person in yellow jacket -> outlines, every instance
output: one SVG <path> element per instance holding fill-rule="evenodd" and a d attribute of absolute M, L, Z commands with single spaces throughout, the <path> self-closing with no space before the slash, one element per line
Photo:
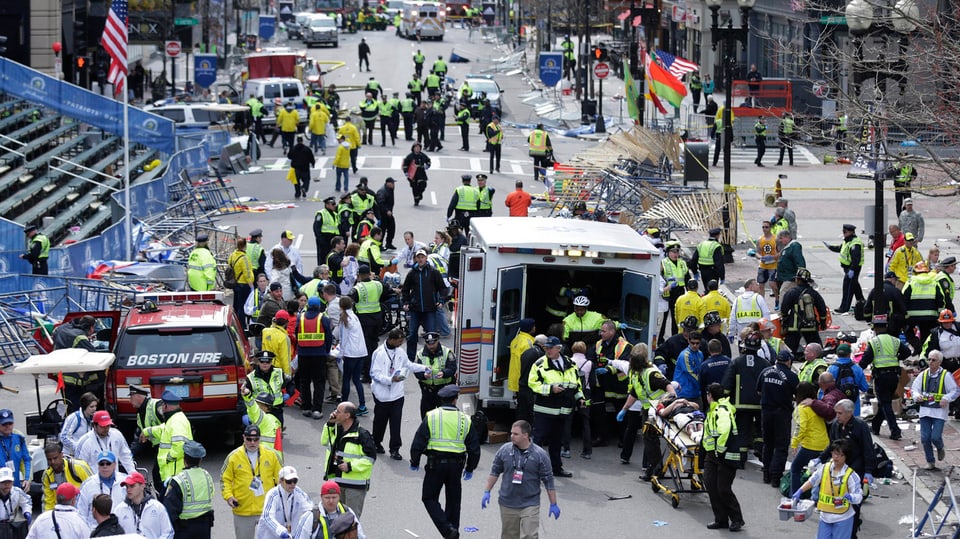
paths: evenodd
<path fill-rule="evenodd" d="M 247 240 L 241 237 L 236 239 L 236 248 L 229 256 L 227 262 L 228 267 L 232 269 L 235 277 L 236 283 L 233 287 L 233 302 L 234 312 L 239 314 L 244 312 L 243 309 L 249 295 L 253 289 L 254 277 L 253 267 L 246 252 L 247 248 Z M 246 316 L 240 316 L 241 327 L 246 328 Z"/>
<path fill-rule="evenodd" d="M 518 332 L 514 339 L 510 342 L 510 361 L 508 371 L 508 389 L 518 394 L 520 386 L 521 366 L 520 358 L 522 354 L 533 346 L 534 342 L 533 334 L 536 332 L 535 320 L 531 318 L 520 319 Z"/>
<path fill-rule="evenodd" d="M 349 121 L 345 121 L 338 131 L 338 135 L 343 135 L 350 145 L 350 162 L 353 173 L 358 173 L 357 162 L 358 151 L 361 144 L 361 135 L 356 125 Z M 347 191 L 346 187 L 344 190 Z"/>
<path fill-rule="evenodd" d="M 704 300 L 698 293 L 698 282 L 694 280 L 690 280 L 685 283 L 686 291 L 677 301 L 675 307 L 675 315 L 678 320 L 685 320 L 687 316 L 693 316 L 697 318 L 698 323 L 702 323 L 706 310 Z"/>
<path fill-rule="evenodd" d="M 285 310 L 279 310 L 273 318 L 271 327 L 264 328 L 261 335 L 262 343 L 262 350 L 271 352 L 274 356 L 272 365 L 281 369 L 284 376 L 292 376 L 291 361 L 291 345 L 287 328 L 290 317 L 289 313 Z"/>
<path fill-rule="evenodd" d="M 246 415 L 243 420 L 245 424 L 257 426 L 261 432 L 260 444 L 265 448 L 277 451 L 281 461 L 283 461 L 282 440 L 278 442 L 278 438 L 282 438 L 282 426 L 280 422 L 274 415 L 270 413 L 273 406 L 273 396 L 267 392 L 261 392 L 255 395 L 245 386 L 242 395 L 246 410 Z"/>
<path fill-rule="evenodd" d="M 192 428 L 189 420 L 180 408 L 181 397 L 167 389 L 161 396 L 163 404 L 164 423 L 157 426 L 144 428 L 140 436 L 141 443 L 148 441 L 158 446 L 157 464 L 154 468 L 154 484 L 159 488 L 184 468 L 184 457 L 183 446 L 185 442 L 193 439 Z"/>
<path fill-rule="evenodd" d="M 590 300 L 586 295 L 575 296 L 573 303 L 573 308 L 574 312 L 565 317 L 562 321 L 564 328 L 564 340 L 570 342 L 578 340 L 582 340 L 589 346 L 593 346 L 595 342 L 599 339 L 599 331 L 604 318 L 599 312 L 587 310 L 590 305 Z"/>
<path fill-rule="evenodd" d="M 701 444 L 704 464 L 704 485 L 709 497 L 714 516 L 714 521 L 706 525 L 708 529 L 727 529 L 738 532 L 744 525 L 742 509 L 732 488 L 741 455 L 735 446 L 737 433 L 736 420 L 736 409 L 724 395 L 724 388 L 718 383 L 711 383 L 706 390 L 708 407 Z"/>
<path fill-rule="evenodd" d="M 726 331 L 727 327 L 727 321 L 729 318 L 731 310 L 731 303 L 724 295 L 719 292 L 719 283 L 715 280 L 711 280 L 707 282 L 707 292 L 702 298 L 704 305 L 704 312 L 717 311 L 724 322 L 723 330 Z"/>
<path fill-rule="evenodd" d="M 863 502 L 863 494 L 860 476 L 846 463 L 852 458 L 850 444 L 845 440 L 838 440 L 831 445 L 831 462 L 820 467 L 793 495 L 794 506 L 799 504 L 801 494 L 816 487 L 816 505 L 820 513 L 817 537 L 850 537 L 854 529 L 856 512 L 853 507 Z"/>
<path fill-rule="evenodd" d="M 198 291 L 207 291 L 214 290 L 216 286 L 217 268 L 217 264 L 215 259 L 207 246 L 208 236 L 206 233 L 200 233 L 196 238 L 196 244 L 189 257 L 187 269 L 187 280 L 191 290 Z"/>
<path fill-rule="evenodd" d="M 351 162 L 351 144 L 346 139 L 343 134 L 337 134 L 337 147 L 335 156 L 332 165 L 335 171 L 336 177 L 336 191 L 341 192 L 341 180 L 344 193 L 349 191 L 349 177 Z"/>
<path fill-rule="evenodd" d="M 896 285 L 898 289 L 902 290 L 912 274 L 914 266 L 924 258 L 916 247 L 917 242 L 915 236 L 911 233 L 904 233 L 904 245 L 898 248 L 894 253 L 890 261 L 888 269 L 897 275 L 897 281 Z"/>
<path fill-rule="evenodd" d="M 233 511 L 234 536 L 238 539 L 254 539 L 256 527 L 262 513 L 266 493 L 278 485 L 279 472 L 282 465 L 277 452 L 261 447 L 261 429 L 255 425 L 248 425 L 244 430 L 242 446 L 235 449 L 228 455 L 221 469 L 221 495 Z M 252 459 L 256 464 L 251 464 Z"/>
<path fill-rule="evenodd" d="M 79 489 L 84 480 L 94 474 L 86 462 L 63 454 L 61 442 L 49 442 L 45 444 L 44 450 L 48 466 L 44 471 L 42 476 L 43 496 L 43 511 L 52 511 L 56 504 L 56 491 L 58 484 L 56 477 L 62 475 L 65 481 L 73 485 Z"/>
<path fill-rule="evenodd" d="M 313 107 L 310 112 L 308 128 L 311 136 L 310 144 L 313 151 L 320 151 L 322 155 L 326 155 L 326 130 L 330 119 L 330 115 L 326 106 L 322 103 L 318 102 Z"/>
<path fill-rule="evenodd" d="M 300 119 L 299 114 L 292 103 L 288 103 L 281 108 L 275 105 L 276 123 L 274 135 L 268 145 L 272 148 L 274 147 L 277 137 L 281 136 L 282 147 L 285 153 L 294 146 L 294 137 L 298 130 L 299 123 Z"/>

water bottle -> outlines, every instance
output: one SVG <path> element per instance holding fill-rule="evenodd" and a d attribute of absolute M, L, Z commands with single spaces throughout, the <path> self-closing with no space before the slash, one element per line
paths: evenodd
<path fill-rule="evenodd" d="M 903 331 L 901 331 L 899 337 L 900 342 L 905 345 L 907 343 L 907 339 Z"/>

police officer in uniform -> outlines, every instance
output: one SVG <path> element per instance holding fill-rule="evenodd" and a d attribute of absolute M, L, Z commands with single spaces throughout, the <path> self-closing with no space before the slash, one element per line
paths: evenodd
<path fill-rule="evenodd" d="M 481 173 L 476 175 L 478 183 L 479 201 L 479 205 L 477 215 L 479 217 L 488 217 L 492 216 L 492 199 L 495 193 L 495 188 L 491 187 L 487 185 L 487 175 Z"/>
<path fill-rule="evenodd" d="M 425 57 L 422 53 L 420 49 L 413 55 L 413 59 L 415 66 L 415 74 L 418 79 L 422 76 L 422 72 L 425 61 Z"/>
<path fill-rule="evenodd" d="M 708 529 L 727 529 L 738 532 L 744 525 L 742 510 L 732 487 L 737 468 L 743 468 L 742 455 L 735 450 L 742 433 L 739 429 L 739 409 L 730 403 L 730 399 L 724 396 L 724 388 L 718 384 L 707 386 L 708 408 L 701 445 L 704 451 L 704 486 L 708 493 L 714 518 L 713 522 L 706 525 Z"/>
<path fill-rule="evenodd" d="M 451 383 L 437 392 L 442 405 L 428 412 L 416 433 L 411 448 L 411 471 L 419 471 L 421 454 L 427 456 L 422 492 L 422 501 L 433 523 L 444 538 L 459 538 L 461 494 L 461 473 L 463 480 L 470 480 L 480 458 L 480 438 L 472 424 L 471 418 L 456 408 L 456 401 L 459 388 Z M 446 505 L 441 507 L 439 496 L 441 488 L 445 489 Z"/>
<path fill-rule="evenodd" d="M 917 178 L 917 169 L 910 163 L 905 161 L 900 163 L 897 176 L 894 180 L 896 211 L 898 218 L 902 212 L 905 200 L 910 199 L 912 195 L 911 186 L 912 181 Z"/>
<path fill-rule="evenodd" d="M 763 446 L 760 396 L 757 390 L 761 374 L 770 364 L 756 353 L 761 347 L 762 338 L 759 332 L 752 332 L 744 339 L 742 355 L 733 360 L 725 373 L 722 384 L 736 410 L 736 425 L 740 441 L 740 457 L 739 464 L 742 469 L 745 464 L 749 448 L 754 447 L 754 453 L 758 458 L 762 457 L 762 446 Z"/>
<path fill-rule="evenodd" d="M 876 336 L 869 340 L 860 362 L 861 369 L 872 364 L 872 377 L 874 384 L 874 390 L 877 397 L 879 408 L 872 421 L 872 431 L 874 435 L 879 435 L 882 424 L 886 419 L 890 432 L 890 439 L 899 440 L 902 436 L 892 405 L 899 383 L 901 370 L 900 361 L 907 359 L 912 353 L 907 344 L 900 341 L 898 337 L 890 335 L 884 330 L 885 320 L 880 316 L 875 316 L 873 321 L 874 329 Z M 944 309 L 943 313 L 952 314 Z"/>
<path fill-rule="evenodd" d="M 369 378 L 371 352 L 377 348 L 380 331 L 383 325 L 383 316 L 382 303 L 388 300 L 393 294 L 392 289 L 384 286 L 382 282 L 372 279 L 370 267 L 363 264 L 358 271 L 358 281 L 354 286 L 349 295 L 354 302 L 354 310 L 360 322 L 366 343 L 368 353 L 364 360 L 364 364 L 361 378 L 365 381 Z"/>
<path fill-rule="evenodd" d="M 377 102 L 373 97 L 372 92 L 367 92 L 364 100 L 359 105 L 361 118 L 364 123 L 362 134 L 362 145 L 372 145 L 375 124 L 379 111 L 379 106 Z"/>
<path fill-rule="evenodd" d="M 322 264 L 326 261 L 327 256 L 331 249 L 331 240 L 339 234 L 340 224 L 340 219 L 337 209 L 337 202 L 335 198 L 331 196 L 324 199 L 324 207 L 316 212 L 313 227 L 317 250 L 317 263 Z"/>
<path fill-rule="evenodd" d="M 549 165 L 551 160 L 549 157 L 553 151 L 551 142 L 548 133 L 545 131 L 542 123 L 538 123 L 536 127 L 528 137 L 529 155 L 533 158 L 534 164 L 534 180 L 538 182 L 542 171 L 545 176 L 545 168 Z"/>
<path fill-rule="evenodd" d="M 469 122 L 471 118 L 471 114 L 469 106 L 461 106 L 456 114 L 456 121 L 459 128 L 462 140 L 462 144 L 459 150 L 469 152 Z"/>
<path fill-rule="evenodd" d="M 250 97 L 246 103 L 250 108 L 250 114 L 253 121 L 253 131 L 256 137 L 262 144 L 266 144 L 266 139 L 263 127 L 263 117 L 265 116 L 264 105 L 261 99 L 256 98 L 254 94 L 250 94 Z"/>
<path fill-rule="evenodd" d="M 709 230 L 709 238 L 699 244 L 692 257 L 689 266 L 690 270 L 695 273 L 699 272 L 701 280 L 705 290 L 710 280 L 716 280 L 721 284 L 725 278 L 725 269 L 723 261 L 723 248 L 719 240 L 719 237 L 722 231 L 720 227 Z"/>
<path fill-rule="evenodd" d="M 139 436 L 143 429 L 156 426 L 163 423 L 162 409 L 162 401 L 159 399 L 150 398 L 150 390 L 134 384 L 129 384 L 129 397 L 130 403 L 136 411 L 137 428 L 134 434 L 134 441 L 130 445 L 131 450 L 136 457 L 147 447 L 139 442 Z"/>
<path fill-rule="evenodd" d="M 576 404 L 584 405 L 584 398 L 579 374 L 575 364 L 561 354 L 562 342 L 555 336 L 550 336 L 544 346 L 545 354 L 532 367 L 528 377 L 528 385 L 535 396 L 534 409 L 535 435 L 538 445 L 549 445 L 549 452 L 554 477 L 572 478 L 572 473 L 563 469 L 561 457 L 561 444 L 567 416 L 571 414 Z"/>
<path fill-rule="evenodd" d="M 160 493 L 162 498 L 167 481 L 182 470 L 184 465 L 184 459 L 183 445 L 193 439 L 192 428 L 189 420 L 180 408 L 181 398 L 168 389 L 161 396 L 163 404 L 164 423 L 157 426 L 144 428 L 140 435 L 140 443 L 148 441 L 158 446 L 157 462 L 153 473 L 155 486 Z"/>
<path fill-rule="evenodd" d="M 842 287 L 842 297 L 840 306 L 834 312 L 843 315 L 849 311 L 854 297 L 859 301 L 864 301 L 864 296 L 859 281 L 859 277 L 863 264 L 865 251 L 863 241 L 856 235 L 856 227 L 852 224 L 844 224 L 842 228 L 843 232 L 843 242 L 840 246 L 826 245 L 829 250 L 840 253 L 839 260 L 844 275 Z"/>
<path fill-rule="evenodd" d="M 795 123 L 791 114 L 785 111 L 778 127 L 778 135 L 780 143 L 780 152 L 777 166 L 782 166 L 784 157 L 785 150 L 789 156 L 789 165 L 794 166 L 794 159 L 793 155 L 795 132 Z"/>
<path fill-rule="evenodd" d="M 214 290 L 216 286 L 217 267 L 217 263 L 207 246 L 208 236 L 206 233 L 199 233 L 196 238 L 196 244 L 189 257 L 187 268 L 187 279 L 191 290 L 198 291 L 207 291 Z"/>
<path fill-rule="evenodd" d="M 456 359 L 451 349 L 440 344 L 440 335 L 436 332 L 428 332 L 423 335 L 425 346 L 417 353 L 416 362 L 428 367 L 429 371 L 414 373 L 419 382 L 421 391 L 420 412 L 421 418 L 425 417 L 427 413 L 440 405 L 439 393 L 446 387 L 453 383 L 456 372 Z"/>
<path fill-rule="evenodd" d="M 184 469 L 172 477 L 163 502 L 174 529 L 174 539 L 209 539 L 214 521 L 213 501 L 214 491 L 214 481 L 208 472 L 201 467 L 201 462 L 206 454 L 205 448 L 198 442 L 191 440 L 184 444 Z"/>
<path fill-rule="evenodd" d="M 685 293 L 685 284 L 690 277 L 690 273 L 686 263 L 680 256 L 680 243 L 668 242 L 666 246 L 666 255 L 661 262 L 661 275 L 669 286 L 669 290 L 664 290 L 663 295 L 668 303 L 671 328 L 671 334 L 676 334 L 678 330 L 678 324 L 675 313 L 675 307 L 677 300 Z M 661 338 L 666 335 L 665 331 L 668 316 L 664 315 L 661 324 L 659 334 Z"/>
<path fill-rule="evenodd" d="M 400 113 L 403 120 L 404 132 L 406 141 L 413 141 L 413 135 L 414 115 L 417 102 L 414 98 L 413 92 L 407 92 L 400 105 Z"/>
<path fill-rule="evenodd" d="M 479 208 L 479 201 L 480 195 L 479 190 L 471 185 L 472 177 L 468 174 L 461 175 L 462 185 L 456 188 L 447 209 L 447 220 L 449 221 L 451 217 L 455 217 L 456 221 L 469 229 L 469 219 L 476 213 Z"/>
<path fill-rule="evenodd" d="M 755 139 L 757 150 L 757 156 L 754 163 L 759 167 L 765 167 L 762 163 L 762 159 L 765 153 L 766 147 L 766 140 L 767 128 L 765 122 L 764 117 L 760 116 L 755 124 Z"/>
<path fill-rule="evenodd" d="M 756 391 L 760 394 L 763 440 L 763 481 L 779 489 L 780 480 L 785 468 L 791 436 L 791 425 L 796 389 L 799 383 L 798 377 L 791 369 L 794 354 L 788 350 L 783 350 L 776 357 L 776 364 L 763 370 L 757 383 Z"/>
<path fill-rule="evenodd" d="M 628 388 L 629 382 L 627 373 L 610 367 L 609 363 L 614 360 L 629 361 L 633 346 L 622 336 L 617 334 L 617 324 L 610 320 L 604 320 L 601 324 L 599 331 L 600 338 L 588 353 L 588 359 L 592 361 L 598 387 L 591 387 L 591 394 L 592 430 L 595 438 L 603 444 L 607 437 L 609 417 L 605 410 L 605 406 L 592 406 L 599 404 L 611 403 L 614 410 L 618 410 L 622 408 L 628 397 Z"/>
<path fill-rule="evenodd" d="M 48 275 L 48 261 L 50 245 L 50 241 L 44 234 L 40 233 L 36 225 L 27 225 L 24 230 L 28 240 L 29 246 L 28 252 L 20 255 L 20 258 L 30 262 L 32 269 L 32 274 L 37 275 Z"/>
<path fill-rule="evenodd" d="M 257 228 L 250 232 L 246 252 L 247 256 L 250 261 L 253 272 L 255 277 L 265 272 L 264 268 L 266 259 L 266 254 L 261 244 L 262 236 L 262 229 Z"/>

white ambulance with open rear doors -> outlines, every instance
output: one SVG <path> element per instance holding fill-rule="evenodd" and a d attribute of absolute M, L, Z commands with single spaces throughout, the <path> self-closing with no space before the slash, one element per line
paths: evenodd
<path fill-rule="evenodd" d="M 490 217 L 471 219 L 469 245 L 462 249 L 454 347 L 458 357 L 458 380 L 461 391 L 460 406 L 469 414 L 482 410 L 488 415 L 497 410 L 515 407 L 513 392 L 507 388 L 511 343 L 523 318 L 535 318 L 538 333 L 545 333 L 550 324 L 561 322 L 562 314 L 572 312 L 572 302 L 564 300 L 564 290 L 579 290 L 587 294 L 591 301 L 589 309 L 626 324 L 623 334 L 630 342 L 652 342 L 656 328 L 661 252 L 647 240 L 627 225 L 569 219 L 539 218 Z M 565 313 L 558 310 L 557 298 L 561 299 Z"/>

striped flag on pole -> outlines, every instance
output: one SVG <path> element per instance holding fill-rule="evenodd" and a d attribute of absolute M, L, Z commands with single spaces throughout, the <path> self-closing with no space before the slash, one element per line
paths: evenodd
<path fill-rule="evenodd" d="M 107 52 L 111 58 L 107 79 L 114 87 L 114 96 L 118 95 L 124 91 L 128 68 L 127 58 L 128 54 L 128 39 L 127 28 L 128 6 L 127 0 L 113 0 L 106 21 L 103 35 L 101 39 L 101 44 Z"/>
<path fill-rule="evenodd" d="M 671 54 L 663 50 L 657 49 L 656 53 L 662 64 L 666 69 L 678 79 L 682 79 L 683 75 L 687 73 L 697 71 L 699 66 L 689 61 Z"/>

